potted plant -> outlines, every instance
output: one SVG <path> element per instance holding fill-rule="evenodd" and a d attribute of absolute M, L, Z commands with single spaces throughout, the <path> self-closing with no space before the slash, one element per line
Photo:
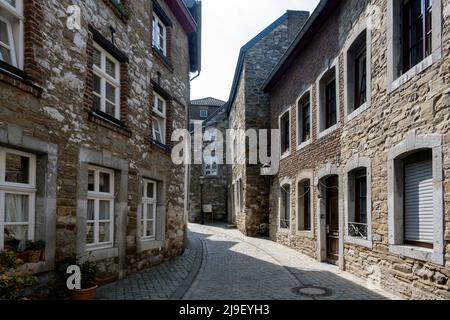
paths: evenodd
<path fill-rule="evenodd" d="M 70 295 L 72 300 L 94 300 L 96 296 L 96 293 L 98 286 L 96 282 L 97 274 L 97 267 L 95 263 L 91 262 L 87 259 L 82 262 L 73 255 L 63 263 L 62 268 L 64 271 L 66 282 L 69 275 L 66 273 L 69 266 L 75 265 L 79 267 L 81 272 L 81 289 L 76 289 L 70 290 Z"/>
<path fill-rule="evenodd" d="M 34 285 L 38 281 L 37 278 L 32 275 L 31 272 L 25 271 L 20 271 L 20 267 L 23 265 L 23 261 L 17 258 L 16 253 L 12 251 L 4 251 L 0 253 L 0 300 L 15 300 L 23 298 L 23 290 L 27 287 Z"/>
<path fill-rule="evenodd" d="M 26 250 L 28 253 L 28 262 L 32 263 L 36 263 L 40 261 L 41 259 L 42 253 L 45 248 L 45 242 L 40 240 L 35 242 L 31 241 L 27 241 L 26 246 Z"/>

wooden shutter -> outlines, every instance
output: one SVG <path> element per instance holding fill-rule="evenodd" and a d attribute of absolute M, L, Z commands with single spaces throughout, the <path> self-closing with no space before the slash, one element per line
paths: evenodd
<path fill-rule="evenodd" d="M 429 243 L 433 243 L 434 239 L 433 232 L 433 178 L 432 161 L 426 161 L 417 163 L 405 165 L 405 205 L 404 209 L 405 227 L 405 240 L 409 241 Z"/>

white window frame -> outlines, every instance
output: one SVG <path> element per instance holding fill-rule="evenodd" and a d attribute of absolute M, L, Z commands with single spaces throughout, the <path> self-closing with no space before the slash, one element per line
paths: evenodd
<path fill-rule="evenodd" d="M 28 240 L 34 240 L 35 234 L 35 216 L 36 186 L 36 156 L 32 154 L 27 153 L 11 149 L 0 147 L 0 252 L 4 247 L 4 229 L 6 225 L 28 225 Z M 28 214 L 28 223 L 5 223 L 5 206 L 6 194 L 24 195 L 29 197 Z M 6 153 L 29 158 L 29 183 L 25 184 L 6 182 Z"/>
<path fill-rule="evenodd" d="M 166 138 L 167 116 L 167 100 L 160 96 L 158 93 L 154 92 L 153 106 L 153 110 L 155 114 L 152 119 L 152 132 L 153 140 L 163 144 L 167 143 L 166 142 Z M 160 112 L 157 107 L 158 103 L 158 99 L 162 101 L 163 103 L 163 112 Z M 161 136 L 161 141 L 157 141 L 156 136 L 157 132 L 159 132 Z"/>
<path fill-rule="evenodd" d="M 152 241 L 156 240 L 157 226 L 156 222 L 157 216 L 157 182 L 149 179 L 143 179 L 143 193 L 141 201 L 142 209 L 140 219 L 141 230 L 140 235 L 140 239 L 143 241 Z M 152 221 L 153 225 L 153 230 L 154 234 L 150 236 L 146 236 L 147 232 L 147 223 Z M 147 196 L 148 186 L 153 184 L 153 198 L 148 198 Z M 153 205 L 153 212 L 149 216 L 148 207 L 149 203 Z"/>
<path fill-rule="evenodd" d="M 218 176 L 218 157 L 216 156 L 208 156 L 210 157 L 206 157 L 204 161 L 204 172 L 205 176 Z M 214 166 L 215 164 L 215 168 Z"/>
<path fill-rule="evenodd" d="M 293 192 L 292 187 L 292 181 L 284 179 L 285 180 L 282 180 L 279 186 L 279 195 L 278 216 L 278 224 L 277 229 L 282 232 L 291 232 L 293 224 L 292 221 L 292 196 Z M 289 191 L 289 203 L 285 205 L 287 205 L 289 209 L 289 228 L 282 228 L 281 225 L 282 200 L 282 196 L 283 188 L 285 186 L 289 186 L 290 190 Z"/>
<path fill-rule="evenodd" d="M 86 224 L 94 224 L 94 243 L 88 244 L 86 240 L 86 245 L 87 251 L 92 251 L 111 248 L 114 246 L 114 207 L 115 198 L 114 187 L 114 170 L 108 169 L 101 167 L 91 165 L 88 168 L 89 171 L 94 171 L 94 191 L 88 191 L 88 201 L 93 200 L 94 202 L 94 220 L 86 220 Z M 110 223 L 110 241 L 99 243 L 99 224 L 108 222 Z M 100 201 L 109 201 L 110 205 L 110 220 L 100 220 L 99 217 L 99 208 Z M 99 191 L 100 179 L 100 173 L 105 173 L 110 175 L 110 192 L 107 193 Z M 86 239 L 87 235 L 86 233 L 85 237 Z"/>
<path fill-rule="evenodd" d="M 280 114 L 278 121 L 279 126 L 280 134 L 279 148 L 281 156 L 281 160 L 282 160 L 290 156 L 292 151 L 292 125 L 291 112 L 291 108 L 289 108 Z M 287 152 L 282 153 L 282 138 L 283 136 L 282 132 L 281 123 L 282 119 L 287 115 L 288 116 L 289 124 L 289 147 Z"/>
<path fill-rule="evenodd" d="M 120 103 L 121 94 L 120 75 L 120 62 L 99 45 L 96 43 L 94 43 L 94 49 L 100 52 L 101 56 L 101 66 L 99 67 L 93 63 L 93 71 L 94 75 L 100 78 L 100 94 L 96 93 L 93 88 L 92 94 L 100 98 L 100 111 L 106 113 L 106 101 L 115 106 L 114 115 L 116 119 L 120 120 L 121 116 Z M 108 83 L 115 88 L 115 96 L 116 102 L 114 103 L 106 98 L 106 83 Z M 115 79 L 106 72 L 106 58 L 112 61 L 115 65 Z"/>
<path fill-rule="evenodd" d="M 153 46 L 159 50 L 165 55 L 163 56 L 167 56 L 167 27 L 158 16 L 155 12 L 153 15 L 152 25 L 153 29 Z M 161 30 L 158 25 L 159 25 L 163 28 Z M 163 43 L 161 43 L 161 37 Z"/>
<path fill-rule="evenodd" d="M 307 146 L 312 143 L 313 127 L 313 121 L 312 102 L 313 104 L 312 97 L 312 87 L 310 87 L 302 93 L 299 97 L 296 102 L 296 135 L 297 151 L 301 150 Z M 300 114 L 300 107 L 304 107 L 303 106 L 309 94 L 310 114 L 310 138 L 306 141 L 301 141 L 302 130 L 303 128 L 303 110 Z"/>
<path fill-rule="evenodd" d="M 9 48 L 10 46 L 11 61 L 13 66 L 20 69 L 23 69 L 24 61 L 24 23 L 25 19 L 23 13 L 23 0 L 16 0 L 16 6 L 14 7 L 4 0 L 0 0 L 0 9 L 6 11 L 10 16 L 10 20 L 6 17 L 0 16 L 0 19 L 6 23 L 8 30 L 8 36 L 10 41 Z"/>

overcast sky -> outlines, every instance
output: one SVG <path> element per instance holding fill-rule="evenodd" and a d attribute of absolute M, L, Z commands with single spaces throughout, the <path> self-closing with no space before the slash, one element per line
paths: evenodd
<path fill-rule="evenodd" d="M 202 74 L 192 82 L 192 91 L 191 96 L 192 100 L 211 96 L 226 101 L 228 98 L 240 49 L 245 44 L 288 10 L 298 10 L 313 11 L 320 0 L 202 0 L 203 5 Z"/>

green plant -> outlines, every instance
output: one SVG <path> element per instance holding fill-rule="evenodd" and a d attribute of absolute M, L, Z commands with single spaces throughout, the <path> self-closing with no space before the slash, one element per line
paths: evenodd
<path fill-rule="evenodd" d="M 26 287 L 34 284 L 37 282 L 37 278 L 33 276 L 30 272 L 21 271 L 17 270 L 22 264 L 17 258 L 15 253 L 11 251 L 4 251 L 0 253 L 0 300 L 17 300 L 20 296 L 21 291 Z"/>
<path fill-rule="evenodd" d="M 44 250 L 45 246 L 45 242 L 41 240 L 37 241 L 32 241 L 28 240 L 26 243 L 26 250 L 35 251 L 40 251 Z"/>
<path fill-rule="evenodd" d="M 96 284 L 97 272 L 97 268 L 96 263 L 88 261 L 88 259 L 78 259 L 75 254 L 72 254 L 61 263 L 58 268 L 59 273 L 63 275 L 64 279 L 67 280 L 69 274 L 67 274 L 67 270 L 69 266 L 75 265 L 80 267 L 81 275 L 81 289 L 87 289 L 92 287 Z"/>

